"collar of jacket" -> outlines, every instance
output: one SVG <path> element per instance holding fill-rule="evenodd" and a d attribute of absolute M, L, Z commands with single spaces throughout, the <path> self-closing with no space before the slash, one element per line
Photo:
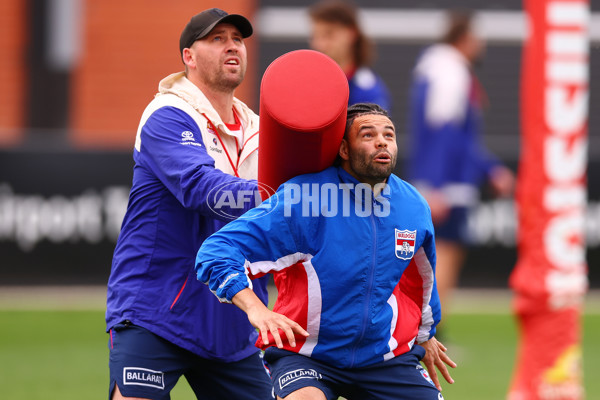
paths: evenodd
<path fill-rule="evenodd" d="M 204 94 L 198 87 L 188 80 L 183 71 L 182 72 L 174 73 L 161 80 L 159 84 L 159 91 L 156 96 L 164 94 L 173 94 L 181 98 L 193 107 L 197 111 L 201 114 L 205 114 L 206 116 L 220 131 L 232 136 L 237 136 L 229 130 L 209 101 Z M 258 120 L 258 116 L 247 106 L 241 101 L 234 97 L 233 102 L 233 106 L 238 115 L 245 131 L 251 134 L 258 131 L 259 127 Z"/>
<path fill-rule="evenodd" d="M 346 184 L 350 184 L 353 186 L 349 190 L 353 198 L 356 198 L 355 190 L 357 185 L 361 183 L 341 166 L 336 166 L 337 172 L 341 183 Z M 382 190 L 379 195 L 375 197 L 375 201 L 381 198 L 391 199 L 391 188 L 389 184 L 391 178 L 391 174 L 387 179 L 386 184 L 389 189 L 388 191 Z"/>

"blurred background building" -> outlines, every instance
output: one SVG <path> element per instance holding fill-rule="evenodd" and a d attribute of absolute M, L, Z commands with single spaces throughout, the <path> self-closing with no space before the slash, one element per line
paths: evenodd
<path fill-rule="evenodd" d="M 113 250 L 127 200 L 133 165 L 131 153 L 140 114 L 156 91 L 160 78 L 182 69 L 178 46 L 179 33 L 191 15 L 213 6 L 252 17 L 256 35 L 248 40 L 249 66 L 247 77 L 236 95 L 258 112 L 260 79 L 265 69 L 278 56 L 295 49 L 307 48 L 310 22 L 306 8 L 314 2 L 297 0 L 237 0 L 203 1 L 179 0 L 168 3 L 156 0 L 3 0 L 0 4 L 0 174 L 0 284 L 106 284 Z M 359 6 L 362 28 L 376 43 L 377 55 L 373 68 L 387 84 L 392 96 L 392 116 L 398 128 L 401 158 L 406 138 L 408 95 L 412 68 L 422 48 L 438 39 L 443 29 L 444 10 L 459 7 L 477 11 L 477 28 L 487 43 L 486 54 L 476 72 L 486 90 L 490 105 L 486 113 L 484 139 L 488 147 L 515 171 L 519 155 L 519 90 L 521 45 L 527 28 L 520 0 L 479 1 L 475 0 L 363 0 L 354 2 Z M 465 287 L 507 287 L 508 276 L 516 261 L 515 237 L 516 223 L 513 201 L 485 199 L 469 219 L 473 244 L 459 283 Z M 590 66 L 589 167 L 589 202 L 587 224 L 588 259 L 591 287 L 600 288 L 600 273 L 593 266 L 600 264 L 600 184 L 600 135 L 600 115 L 593 111 L 600 108 L 600 71 L 600 3 L 592 3 Z M 402 159 L 396 172 L 402 177 Z"/>

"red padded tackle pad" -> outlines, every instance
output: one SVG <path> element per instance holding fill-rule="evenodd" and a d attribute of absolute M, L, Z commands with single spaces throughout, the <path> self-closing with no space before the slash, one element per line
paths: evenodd
<path fill-rule="evenodd" d="M 287 53 L 273 61 L 263 75 L 260 92 L 260 140 L 258 158 L 258 181 L 274 191 L 283 183 L 293 177 L 302 174 L 317 172 L 331 166 L 336 157 L 344 133 L 349 95 L 348 81 L 342 69 L 329 57 L 319 52 L 311 50 L 298 50 Z M 263 199 L 266 197 L 263 190 Z"/>

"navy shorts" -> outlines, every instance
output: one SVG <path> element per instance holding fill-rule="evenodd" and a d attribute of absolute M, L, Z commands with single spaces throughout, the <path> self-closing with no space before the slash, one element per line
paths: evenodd
<path fill-rule="evenodd" d="M 155 400 L 170 399 L 170 392 L 182 375 L 186 378 L 197 398 L 204 400 L 239 399 L 266 400 L 274 398 L 270 376 L 262 359 L 262 355 L 260 351 L 240 361 L 228 363 L 202 358 L 177 346 L 141 327 L 127 323 L 121 323 L 111 328 L 109 342 L 110 356 L 109 360 L 110 378 L 109 399 L 111 398 L 116 384 L 124 397 L 137 397 Z"/>
<path fill-rule="evenodd" d="M 270 365 L 275 394 L 282 398 L 304 387 L 315 387 L 321 390 L 328 400 L 334 400 L 341 396 L 353 400 L 439 400 L 443 398 L 420 363 L 425 351 L 423 347 L 415 345 L 412 350 L 393 359 L 362 368 L 346 369 L 337 368 L 302 355 L 273 347 L 269 347 L 265 352 L 265 358 Z"/>
<path fill-rule="evenodd" d="M 438 224 L 434 224 L 436 238 L 442 239 L 463 244 L 469 244 L 468 227 L 468 219 L 469 209 L 464 207 L 455 207 L 450 209 L 448 216 L 445 220 Z"/>

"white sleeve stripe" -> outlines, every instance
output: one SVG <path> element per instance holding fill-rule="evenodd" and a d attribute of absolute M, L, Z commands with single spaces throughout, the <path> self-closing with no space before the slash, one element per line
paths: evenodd
<path fill-rule="evenodd" d="M 247 263 L 246 268 L 254 275 L 261 273 L 275 272 L 280 271 L 288 267 L 302 261 L 303 262 L 311 260 L 313 256 L 310 254 L 306 254 L 298 252 L 293 254 L 287 255 L 280 258 L 275 261 L 259 261 L 252 263 Z"/>
<path fill-rule="evenodd" d="M 309 259 L 303 263 L 307 276 L 308 289 L 307 324 L 306 329 L 310 335 L 298 352 L 303 355 L 310 357 L 314 349 L 318 342 L 320 329 L 322 306 L 322 298 L 320 282 L 314 267 Z"/>
<path fill-rule="evenodd" d="M 417 340 L 419 343 L 429 339 L 429 334 L 432 328 L 434 322 L 433 315 L 430 303 L 434 280 L 433 269 L 423 248 L 420 248 L 415 255 L 414 258 L 418 271 L 423 281 L 423 303 L 421 325 L 420 324 Z"/>
<path fill-rule="evenodd" d="M 392 310 L 392 319 L 390 327 L 390 338 L 388 344 L 390 351 L 384 355 L 384 362 L 394 357 L 393 351 L 398 347 L 398 342 L 393 336 L 394 330 L 395 332 L 398 316 L 398 304 L 396 296 L 393 293 L 387 302 L 390 306 Z"/>

